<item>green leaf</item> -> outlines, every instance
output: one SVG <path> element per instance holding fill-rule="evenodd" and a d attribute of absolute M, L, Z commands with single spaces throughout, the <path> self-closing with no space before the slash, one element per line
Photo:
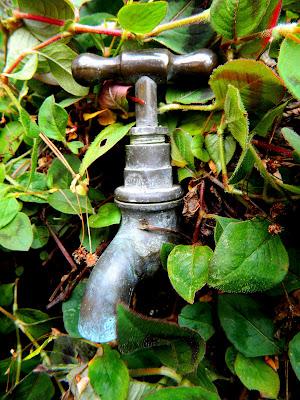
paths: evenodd
<path fill-rule="evenodd" d="M 122 353 L 131 353 L 141 349 L 146 349 L 153 348 L 155 356 L 159 358 L 163 365 L 169 366 L 179 372 L 187 373 L 192 371 L 203 357 L 204 353 L 204 343 L 199 334 L 186 328 L 180 328 L 178 325 L 165 322 L 159 320 L 142 317 L 120 304 L 117 307 L 117 327 L 119 344 L 119 348 Z"/>
<path fill-rule="evenodd" d="M 69 189 L 73 178 L 71 174 L 57 157 L 52 162 L 48 170 L 47 175 L 47 184 L 49 188 L 65 189 Z M 80 166 L 80 160 L 73 155 L 64 154 L 64 157 L 70 165 L 74 172 L 77 174 Z"/>
<path fill-rule="evenodd" d="M 81 302 L 85 289 L 86 285 L 86 281 L 81 281 L 74 289 L 70 298 L 62 304 L 63 318 L 64 326 L 66 330 L 70 336 L 76 338 L 80 338 L 81 336 L 78 330 L 78 325 L 80 309 Z"/>
<path fill-rule="evenodd" d="M 10 400 L 37 400 L 42 398 L 44 400 L 52 400 L 55 393 L 55 389 L 50 377 L 44 373 L 36 373 L 32 372 L 24 378 L 13 390 L 8 397 L 4 397 Z"/>
<path fill-rule="evenodd" d="M 41 248 L 47 244 L 49 237 L 49 232 L 48 228 L 44 226 L 40 226 L 32 225 L 33 237 L 33 241 L 30 248 L 37 249 Z"/>
<path fill-rule="evenodd" d="M 42 49 L 39 54 L 47 59 L 49 64 L 50 70 L 52 74 L 62 88 L 67 92 L 75 96 L 81 97 L 88 95 L 89 89 L 78 84 L 74 79 L 71 70 L 71 65 L 73 61 L 77 55 L 72 49 L 65 44 L 61 43 L 55 43 Z"/>
<path fill-rule="evenodd" d="M 205 136 L 205 145 L 207 150 L 210 157 L 214 162 L 219 173 L 221 170 L 221 166 L 219 146 L 219 139 L 217 134 L 209 134 Z M 227 165 L 235 153 L 236 147 L 236 142 L 232 136 L 227 136 L 224 140 L 224 143 L 225 159 Z"/>
<path fill-rule="evenodd" d="M 239 0 L 238 2 L 235 0 L 229 0 L 225 1 L 221 0 L 213 0 L 210 10 L 211 17 L 210 21 L 214 29 L 225 38 L 230 39 L 234 39 L 248 34 L 254 31 L 260 22 L 266 12 L 270 0 L 260 1 L 256 2 L 252 0 Z"/>
<path fill-rule="evenodd" d="M 200 160 L 204 162 L 208 162 L 210 158 L 208 152 L 203 148 L 204 144 L 204 138 L 203 136 L 198 134 L 193 137 L 191 143 L 191 150 L 194 156 Z"/>
<path fill-rule="evenodd" d="M 213 287 L 229 292 L 252 292 L 266 290 L 274 286 L 283 280 L 287 272 L 288 266 L 288 256 L 279 236 L 272 236 L 268 231 L 269 223 L 266 221 L 254 220 L 228 224 L 217 243 L 214 254 L 210 262 L 209 271 L 208 284 Z"/>
<path fill-rule="evenodd" d="M 40 131 L 40 130 L 37 124 L 31 118 L 30 114 L 23 108 L 22 107 L 19 111 L 19 121 L 22 125 L 24 130 L 27 137 L 32 139 L 37 138 L 39 137 Z"/>
<path fill-rule="evenodd" d="M 246 388 L 250 390 L 257 390 L 260 392 L 261 396 L 270 399 L 277 399 L 279 393 L 280 385 L 278 374 L 260 358 L 247 358 L 238 352 L 234 366 L 235 366 L 235 371 L 237 375 Z"/>
<path fill-rule="evenodd" d="M 48 201 L 50 206 L 59 211 L 63 213 L 70 214 L 76 214 L 80 215 L 80 212 L 84 212 L 93 213 L 93 209 L 91 205 L 90 201 L 87 196 L 77 195 L 68 189 L 64 189 L 53 193 L 48 196 Z"/>
<path fill-rule="evenodd" d="M 275 120 L 282 116 L 284 110 L 288 103 L 289 102 L 286 102 L 268 111 L 258 123 L 253 130 L 253 134 L 254 133 L 262 137 L 266 137 L 271 130 Z"/>
<path fill-rule="evenodd" d="M 201 387 L 178 387 L 176 388 L 165 388 L 158 391 L 145 397 L 144 400 L 219 400 L 219 396 L 216 394 Z"/>
<path fill-rule="evenodd" d="M 220 322 L 228 339 L 235 347 L 239 351 L 248 357 L 254 357 L 277 354 L 279 349 L 274 339 L 275 329 L 272 320 L 262 312 L 260 303 L 245 295 L 219 295 L 218 311 Z"/>
<path fill-rule="evenodd" d="M 165 17 L 167 12 L 168 4 L 166 1 L 157 1 L 149 3 L 136 3 L 128 4 L 122 7 L 118 13 L 118 21 L 122 28 L 134 33 L 139 34 L 144 34 L 149 32 L 153 30 Z"/>
<path fill-rule="evenodd" d="M 158 386 L 150 383 L 131 380 L 129 385 L 129 389 L 128 396 L 127 400 L 144 400 L 145 396 L 150 394 L 158 390 Z"/>
<path fill-rule="evenodd" d="M 299 381 L 300 379 L 300 332 L 298 332 L 289 343 L 289 356 L 291 364 L 296 375 Z"/>
<path fill-rule="evenodd" d="M 214 234 L 214 239 L 216 244 L 219 240 L 224 230 L 230 222 L 240 222 L 240 220 L 232 218 L 223 217 L 219 216 L 215 216 L 216 222 L 216 224 Z"/>
<path fill-rule="evenodd" d="M 39 192 L 42 196 L 42 192 L 47 190 L 46 176 L 42 173 L 34 172 L 32 177 L 30 172 L 24 172 L 17 180 L 18 183 L 25 188 L 24 192 L 20 198 L 22 201 L 27 202 L 43 203 L 47 203 L 47 200 L 36 195 L 26 194 L 26 191 Z M 47 192 L 43 195 L 47 197 Z"/>
<path fill-rule="evenodd" d="M 14 283 L 10 283 L 6 284 L 1 284 L 0 287 L 0 306 L 10 306 L 13 301 L 14 294 L 13 291 L 14 287 Z"/>
<path fill-rule="evenodd" d="M 242 149 L 245 149 L 248 139 L 249 134 L 247 112 L 244 106 L 240 96 L 239 90 L 235 87 L 229 84 L 225 100 L 224 107 L 225 114 L 226 118 L 226 122 L 230 131 L 233 136 L 238 142 L 241 145 Z"/>
<path fill-rule="evenodd" d="M 290 145 L 290 146 L 294 148 L 295 152 L 300 156 L 300 137 L 296 132 L 291 129 L 287 128 L 282 128 L 282 130 L 281 131 L 285 139 Z"/>
<path fill-rule="evenodd" d="M 167 266 L 169 278 L 173 287 L 187 302 L 192 303 L 194 302 L 195 293 L 203 287 L 207 283 L 208 273 L 208 265 L 213 253 L 211 249 L 207 246 L 177 245 L 171 252 L 168 258 Z"/>
<path fill-rule="evenodd" d="M 238 353 L 236 349 L 232 346 L 231 346 L 227 348 L 225 355 L 225 361 L 228 368 L 233 375 L 235 375 L 235 373 L 234 364 Z"/>
<path fill-rule="evenodd" d="M 193 103 L 197 104 L 201 104 L 205 103 L 214 98 L 214 94 L 209 87 L 204 87 L 196 89 L 188 89 L 176 86 L 168 86 L 166 94 L 166 101 L 169 105 L 169 103 L 192 104 Z"/>
<path fill-rule="evenodd" d="M 17 80 L 28 80 L 32 78 L 36 71 L 38 64 L 38 56 L 37 54 L 33 54 L 24 58 L 24 64 L 21 68 L 21 69 L 16 72 L 8 74 L 9 73 L 4 73 L 2 74 L 6 76 Z"/>
<path fill-rule="evenodd" d="M 91 384 L 95 391 L 101 398 L 101 400 L 126 400 L 129 386 L 129 373 L 127 367 L 121 359 L 119 354 L 116 350 L 112 350 L 109 346 L 103 346 L 103 355 L 96 357 L 89 362 L 89 369 L 88 373 Z"/>
<path fill-rule="evenodd" d="M 3 198 L 5 199 L 0 199 L 0 229 L 7 225 L 8 224 L 14 219 L 20 209 L 20 206 L 16 199 L 12 198 Z"/>
<path fill-rule="evenodd" d="M 79 171 L 80 175 L 83 176 L 90 165 L 101 156 L 109 150 L 120 140 L 126 135 L 134 123 L 124 125 L 120 123 L 115 123 L 104 128 L 96 137 L 89 147 L 82 161 Z"/>
<path fill-rule="evenodd" d="M 14 219 L 7 225 L 0 230 L 0 242 L 3 247 L 10 250 L 21 251 L 28 251 L 31 245 L 33 240 L 33 236 L 32 229 L 28 216 L 24 213 L 18 212 Z"/>
<path fill-rule="evenodd" d="M 69 149 L 73 154 L 77 154 L 79 153 L 79 149 L 84 147 L 84 144 L 80 141 L 73 141 L 71 142 L 67 142 L 67 146 Z"/>
<path fill-rule="evenodd" d="M 226 97 L 228 85 L 230 84 L 239 89 L 242 101 L 247 111 L 256 114 L 266 113 L 271 108 L 277 105 L 282 99 L 285 93 L 285 89 L 281 80 L 271 69 L 261 62 L 253 60 L 238 59 L 229 62 L 216 68 L 211 75 L 209 83 L 215 94 L 217 104 L 222 107 Z"/>
<path fill-rule="evenodd" d="M 231 184 L 235 184 L 239 182 L 249 176 L 254 166 L 255 161 L 252 153 L 248 146 L 246 146 L 243 150 L 241 154 L 238 162 L 236 165 L 235 169 L 231 175 L 229 179 L 229 183 Z"/>
<path fill-rule="evenodd" d="M 197 331 L 204 340 L 207 341 L 213 335 L 215 331 L 213 325 L 212 316 L 212 312 L 211 307 L 209 303 L 203 303 L 199 302 L 192 305 L 188 305 L 183 308 L 180 313 L 178 317 L 178 322 L 181 327 L 186 327 Z"/>
<path fill-rule="evenodd" d="M 39 0 L 38 2 L 34 0 L 18 0 L 18 5 L 21 12 L 22 12 L 63 20 L 74 20 L 75 16 L 74 7 L 71 1 L 67 0 L 51 0 L 50 4 L 48 0 Z M 40 40 L 44 40 L 58 33 L 62 27 L 51 24 L 38 21 L 28 20 L 30 19 L 24 19 L 25 26 Z"/>
<path fill-rule="evenodd" d="M 121 219 L 121 213 L 119 208 L 113 203 L 106 203 L 99 208 L 96 215 L 93 215 L 89 217 L 89 224 L 91 228 L 101 228 L 116 224 L 119 224 Z"/>
<path fill-rule="evenodd" d="M 298 66 L 298 62 L 300 55 L 300 48 L 299 43 L 293 40 L 287 38 L 282 42 L 278 59 L 278 70 L 280 75 L 288 89 L 292 93 L 295 98 L 300 99 L 300 72 Z M 299 38 L 299 34 L 295 36 Z"/>
<path fill-rule="evenodd" d="M 167 269 L 167 260 L 170 253 L 174 248 L 176 245 L 173 243 L 163 243 L 161 247 L 160 254 L 160 258 L 163 268 Z"/>
<path fill-rule="evenodd" d="M 67 123 L 68 121 L 68 113 L 62 107 L 55 103 L 54 95 L 53 95 L 46 98 L 40 108 L 38 116 L 39 126 L 43 133 L 48 137 L 55 140 L 61 141 L 65 141 Z"/>
<path fill-rule="evenodd" d="M 49 319 L 49 315 L 39 310 L 27 308 L 19 308 L 15 313 L 15 315 L 19 321 L 26 325 L 26 328 L 33 337 L 37 339 L 51 331 L 52 323 Z"/>
<path fill-rule="evenodd" d="M 194 156 L 191 149 L 192 138 L 190 134 L 186 132 L 179 128 L 174 131 L 171 135 L 171 150 L 172 164 L 181 167 L 188 166 L 192 169 L 195 169 L 194 162 Z"/>
<path fill-rule="evenodd" d="M 23 140 L 24 130 L 22 126 L 19 122 L 15 121 L 11 121 L 6 124 L 4 128 L 0 128 L 0 152 L 1 160 L 4 162 L 8 161 L 12 157 L 14 156 L 16 152 Z"/>
<path fill-rule="evenodd" d="M 197 24 L 185 26 L 160 33 L 159 35 L 153 38 L 153 40 L 159 43 L 177 53 L 182 54 L 186 54 L 200 49 L 206 47 L 213 37 L 214 33 L 209 23 L 200 23 L 202 24 Z M 193 15 L 204 11 L 199 6 L 199 2 L 196 0 L 191 0 L 187 2 L 186 0 L 168 0 L 168 9 L 166 17 L 163 21 L 163 23 L 173 22 Z"/>

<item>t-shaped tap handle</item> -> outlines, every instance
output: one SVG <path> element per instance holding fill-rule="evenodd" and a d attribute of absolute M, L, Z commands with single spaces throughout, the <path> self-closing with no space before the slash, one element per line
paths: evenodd
<path fill-rule="evenodd" d="M 192 53 L 184 55 L 175 55 L 166 49 L 145 49 L 147 50 L 127 51 L 122 52 L 118 57 L 108 58 L 89 53 L 84 53 L 80 55 L 73 61 L 72 68 L 73 75 L 77 82 L 85 86 L 89 86 L 109 79 L 131 83 L 135 83 L 141 76 L 147 76 L 159 83 L 185 81 L 190 81 L 196 84 L 203 76 L 208 77 L 217 64 L 217 58 L 214 52 L 208 49 L 202 49 Z"/>

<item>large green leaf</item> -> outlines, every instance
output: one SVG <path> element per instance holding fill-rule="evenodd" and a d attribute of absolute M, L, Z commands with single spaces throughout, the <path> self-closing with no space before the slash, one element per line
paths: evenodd
<path fill-rule="evenodd" d="M 6 284 L 0 284 L 0 306 L 9 306 L 13 302 L 14 294 L 14 283 L 8 283 Z"/>
<path fill-rule="evenodd" d="M 18 212 L 12 221 L 0 230 L 0 244 L 4 247 L 10 250 L 21 251 L 28 251 L 32 243 L 33 239 L 33 234 L 31 225 L 28 216 L 22 212 Z"/>
<path fill-rule="evenodd" d="M 33 241 L 30 248 L 37 249 L 44 247 L 47 243 L 49 239 L 49 232 L 48 228 L 44 226 L 32 225 L 33 237 Z"/>
<path fill-rule="evenodd" d="M 300 99 L 300 71 L 298 66 L 298 62 L 300 55 L 300 48 L 299 43 L 293 40 L 287 38 L 283 41 L 281 45 L 280 50 L 278 61 L 278 69 L 279 73 L 288 89 L 292 93 L 295 98 Z"/>
<path fill-rule="evenodd" d="M 51 3 L 47 0 L 41 0 L 37 1 L 33 0 L 17 0 L 21 12 L 22 12 L 58 19 L 65 21 L 70 20 L 74 20 L 75 16 L 74 10 L 74 6 L 70 0 L 51 0 Z M 26 26 L 38 39 L 43 40 L 49 37 L 53 36 L 61 30 L 61 26 L 59 26 L 47 23 L 25 19 L 24 21 Z"/>
<path fill-rule="evenodd" d="M 206 342 L 215 332 L 213 325 L 212 316 L 212 310 L 210 304 L 206 303 L 199 302 L 192 305 L 188 305 L 183 308 L 178 316 L 178 322 L 181 327 L 186 327 L 197 331 Z"/>
<path fill-rule="evenodd" d="M 213 37 L 214 33 L 210 25 L 211 24 L 196 24 L 182 27 L 163 32 L 153 39 L 156 41 L 167 47 L 176 53 L 183 54 L 195 51 L 204 47 L 206 47 L 209 42 Z M 166 17 L 163 22 L 164 23 L 176 21 L 199 13 L 204 10 L 199 7 L 199 2 L 196 0 L 191 0 L 187 2 L 186 0 L 168 0 L 168 9 Z"/>
<path fill-rule="evenodd" d="M 219 295 L 218 311 L 219 317 L 222 326 L 228 339 L 235 347 L 239 351 L 248 357 L 254 357 L 266 355 L 270 355 L 278 353 L 279 349 L 274 339 L 275 329 L 272 320 L 265 315 L 262 311 L 259 303 L 248 296 L 244 295 Z"/>
<path fill-rule="evenodd" d="M 178 387 L 176 388 L 165 388 L 158 391 L 145 397 L 144 400 L 219 400 L 219 396 L 212 392 L 201 387 Z"/>
<path fill-rule="evenodd" d="M 39 195 L 26 194 L 26 191 L 31 192 L 37 192 L 47 198 L 47 193 L 43 194 L 43 191 L 47 191 L 46 175 L 42 173 L 36 172 L 35 171 L 31 176 L 30 172 L 25 172 L 16 180 L 20 185 L 24 187 L 24 193 L 20 198 L 22 201 L 27 202 L 43 203 L 47 203 L 47 200 L 38 196 Z"/>
<path fill-rule="evenodd" d="M 255 390 L 259 391 L 262 397 L 270 399 L 277 399 L 279 392 L 280 386 L 280 382 L 278 374 L 260 358 L 248 358 L 239 353 L 238 354 L 235 361 L 234 367 L 236 374 L 247 389 L 251 390 Z"/>
<path fill-rule="evenodd" d="M 214 70 L 210 78 L 209 83 L 216 96 L 217 103 L 221 108 L 225 100 L 229 83 L 239 89 L 242 101 L 247 111 L 256 114 L 260 114 L 265 112 L 279 103 L 283 97 L 285 90 L 283 83 L 279 77 L 275 74 L 271 68 L 267 67 L 264 63 L 253 60 L 239 59 L 228 62 Z"/>
<path fill-rule="evenodd" d="M 43 133 L 48 137 L 55 140 L 61 141 L 65 141 L 67 123 L 68 121 L 68 113 L 62 107 L 55 103 L 54 96 L 53 95 L 46 98 L 41 106 L 39 110 L 38 118 L 39 126 Z"/>
<path fill-rule="evenodd" d="M 89 147 L 82 161 L 79 171 L 80 175 L 84 175 L 87 169 L 92 163 L 109 150 L 120 140 L 126 135 L 134 123 L 124 125 L 120 123 L 115 123 L 104 128 L 96 137 Z"/>
<path fill-rule="evenodd" d="M 167 10 L 168 4 L 166 1 L 154 1 L 156 2 L 144 3 L 136 3 L 128 4 L 122 7 L 118 13 L 118 20 L 122 28 L 134 33 L 139 34 L 143 34 L 147 33 L 151 31 L 165 18 Z"/>
<path fill-rule="evenodd" d="M 300 380 L 300 332 L 293 337 L 289 344 L 289 356 L 291 364 L 296 375 L 299 380 Z"/>
<path fill-rule="evenodd" d="M 70 214 L 79 214 L 83 212 L 93 213 L 93 209 L 91 205 L 90 201 L 87 196 L 77 195 L 68 189 L 63 189 L 65 190 L 60 190 L 49 195 L 48 198 L 49 205 L 50 205 L 55 209 L 63 213 Z"/>
<path fill-rule="evenodd" d="M 23 137 L 24 133 L 24 129 L 20 123 L 16 121 L 12 121 L 5 124 L 4 128 L 0 128 L 0 156 L 2 161 L 5 162 L 15 155 L 16 152 L 22 142 Z"/>
<path fill-rule="evenodd" d="M 77 55 L 72 49 L 65 44 L 61 43 L 54 43 L 44 48 L 43 48 L 39 54 L 47 59 L 49 64 L 50 70 L 52 74 L 62 88 L 69 93 L 75 96 L 81 97 L 88 94 L 89 89 L 78 84 L 74 79 L 71 70 L 71 65 L 73 61 Z"/>
<path fill-rule="evenodd" d="M 187 302 L 192 303 L 194 302 L 195 293 L 203 287 L 207 283 L 208 273 L 208 265 L 213 253 L 211 249 L 207 246 L 177 245 L 171 252 L 169 256 L 167 265 L 169 278 L 174 288 Z"/>
<path fill-rule="evenodd" d="M 66 301 L 62 304 L 63 318 L 64 326 L 66 330 L 70 336 L 76 338 L 80 338 L 81 336 L 78 330 L 78 325 L 80 309 L 81 302 L 85 289 L 86 285 L 86 281 L 81 281 L 76 287 L 73 291 L 71 297 Z"/>
<path fill-rule="evenodd" d="M 69 189 L 73 178 L 71 173 L 66 168 L 58 158 L 55 158 L 52 162 L 47 172 L 47 184 L 49 188 L 65 189 Z M 80 160 L 75 155 L 64 154 L 64 157 L 67 161 L 75 173 L 79 173 L 78 172 L 80 165 Z"/>
<path fill-rule="evenodd" d="M 91 384 L 95 391 L 101 398 L 103 400 L 126 400 L 129 386 L 129 373 L 127 367 L 121 359 L 119 354 L 116 350 L 112 350 L 109 346 L 105 345 L 103 348 L 103 355 L 96 357 L 89 362 L 89 369 L 88 373 Z"/>
<path fill-rule="evenodd" d="M 108 203 L 103 205 L 98 209 L 97 214 L 93 215 L 89 217 L 89 224 L 91 228 L 101 228 L 116 224 L 119 224 L 121 219 L 121 213 L 119 208 L 113 203 Z"/>
<path fill-rule="evenodd" d="M 257 1 L 249 0 L 238 0 L 240 1 L 232 0 L 213 0 L 210 10 L 211 17 L 210 21 L 214 29 L 225 38 L 232 39 L 244 36 L 254 31 L 259 24 L 265 13 L 270 2 L 270 0 Z"/>
<path fill-rule="evenodd" d="M 55 389 L 50 377 L 44 373 L 36 373 L 32 372 L 24 378 L 20 382 L 9 395 L 8 397 L 5 397 L 5 399 L 14 400 L 37 400 L 41 399 L 46 400 L 52 400 L 55 393 Z"/>
<path fill-rule="evenodd" d="M 2 228 L 12 221 L 20 209 L 20 206 L 16 199 L 12 198 L 3 198 L 5 199 L 0 199 L 0 229 Z"/>
<path fill-rule="evenodd" d="M 225 114 L 226 118 L 226 122 L 231 133 L 235 139 L 236 139 L 243 149 L 245 149 L 248 139 L 249 134 L 247 112 L 244 106 L 240 96 L 239 90 L 235 87 L 229 84 L 225 100 L 224 107 Z"/>
<path fill-rule="evenodd" d="M 208 282 L 210 286 L 229 292 L 252 292 L 266 290 L 274 286 L 283 280 L 287 272 L 288 266 L 288 256 L 279 236 L 272 236 L 268 231 L 269 222 L 260 220 L 247 221 L 228 224 L 217 243 L 214 254 L 210 262 Z"/>
<path fill-rule="evenodd" d="M 171 152 L 172 164 L 176 166 L 182 167 L 187 166 L 192 169 L 195 169 L 194 162 L 194 156 L 191 148 L 192 142 L 192 138 L 190 134 L 179 128 L 174 131 L 171 136 Z"/>
<path fill-rule="evenodd" d="M 186 328 L 181 328 L 175 324 L 164 322 L 154 319 L 147 319 L 129 310 L 121 304 L 117 306 L 117 326 L 119 345 L 120 351 L 124 353 L 132 353 L 140 349 L 154 348 L 156 358 L 157 356 L 163 364 L 184 373 L 190 372 L 195 369 L 199 362 L 203 358 L 204 352 L 204 343 L 199 334 Z"/>

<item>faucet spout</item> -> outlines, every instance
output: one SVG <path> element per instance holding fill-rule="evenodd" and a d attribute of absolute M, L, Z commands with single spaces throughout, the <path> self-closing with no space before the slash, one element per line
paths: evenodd
<path fill-rule="evenodd" d="M 134 288 L 139 280 L 156 272 L 160 266 L 160 250 L 162 243 L 176 240 L 172 231 L 178 228 L 178 223 L 175 208 L 179 201 L 164 203 L 147 205 L 144 210 L 139 209 L 124 203 L 118 204 L 122 212 L 122 222 L 118 233 L 103 254 L 94 268 L 87 285 L 81 308 L 79 323 L 79 331 L 82 336 L 94 342 L 108 342 L 116 338 L 116 305 L 121 302 L 129 304 Z M 145 224 L 157 226 L 154 232 L 141 229 Z"/>

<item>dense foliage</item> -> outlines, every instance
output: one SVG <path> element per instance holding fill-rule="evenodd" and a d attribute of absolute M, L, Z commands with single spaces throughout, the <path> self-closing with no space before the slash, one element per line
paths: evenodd
<path fill-rule="evenodd" d="M 296 131 L 300 113 L 300 28 L 297 24 L 300 8 L 298 0 L 212 0 L 127 1 L 115 0 L 0 0 L 1 31 L 0 168 L 0 246 L 1 255 L 0 316 L 1 351 L 0 371 L 1 399 L 29 399 L 176 400 L 259 399 L 297 399 L 300 391 L 300 275 L 297 224 L 297 201 L 300 197 L 299 178 L 300 140 Z M 118 55 L 123 49 L 163 47 L 181 55 L 208 46 L 218 54 L 219 64 L 207 82 L 195 82 L 193 87 L 168 85 L 160 87 L 160 123 L 169 128 L 174 170 L 185 191 L 182 231 L 178 232 L 180 245 L 164 244 L 161 250 L 162 270 L 145 288 L 136 292 L 131 309 L 118 305 L 118 342 L 102 345 L 81 339 L 77 327 L 80 301 L 89 272 L 114 235 L 120 220 L 120 212 L 111 199 L 113 191 L 122 181 L 126 136 L 134 123 L 134 98 L 132 87 L 111 81 L 88 90 L 74 81 L 70 65 L 78 53 L 89 51 L 108 57 Z"/>

